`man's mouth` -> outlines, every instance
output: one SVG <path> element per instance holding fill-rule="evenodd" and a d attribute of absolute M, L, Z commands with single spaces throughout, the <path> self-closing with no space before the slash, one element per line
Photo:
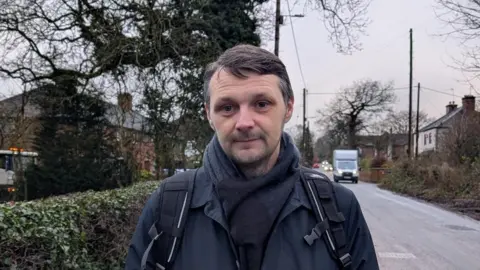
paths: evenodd
<path fill-rule="evenodd" d="M 243 142 L 241 143 L 252 142 L 257 140 L 259 139 L 250 139 L 246 140 L 235 140 L 235 142 Z"/>

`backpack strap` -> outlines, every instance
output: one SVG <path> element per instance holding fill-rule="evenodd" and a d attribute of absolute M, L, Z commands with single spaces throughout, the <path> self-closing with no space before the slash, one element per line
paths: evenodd
<path fill-rule="evenodd" d="M 323 236 L 330 253 L 340 266 L 340 269 L 350 269 L 351 265 L 351 256 L 348 251 L 345 233 L 343 226 L 345 219 L 344 215 L 337 210 L 335 192 L 332 183 L 328 177 L 322 173 L 305 168 L 301 168 L 301 180 L 315 213 L 316 218 L 318 222 L 309 235 L 305 235 L 304 239 L 309 245 L 313 244 L 315 240 Z"/>
<path fill-rule="evenodd" d="M 165 270 L 170 269 L 172 265 L 179 248 L 187 219 L 193 192 L 195 177 L 198 169 L 175 174 L 169 178 L 162 181 L 158 196 L 158 201 L 155 213 L 155 221 L 148 233 L 152 239 L 149 245 L 143 255 L 141 263 L 141 270 L 147 270 L 147 260 L 152 247 L 156 243 L 156 248 L 154 256 L 157 269 Z"/>

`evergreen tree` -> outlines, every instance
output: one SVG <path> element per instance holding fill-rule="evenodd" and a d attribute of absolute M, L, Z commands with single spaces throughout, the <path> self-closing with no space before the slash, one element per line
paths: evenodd
<path fill-rule="evenodd" d="M 119 167 L 115 152 L 110 142 L 112 138 L 107 132 L 108 122 L 105 116 L 106 110 L 106 103 L 98 96 L 92 96 L 77 92 L 77 86 L 74 80 L 59 80 L 54 84 L 45 85 L 35 91 L 40 91 L 35 103 L 41 108 L 40 127 L 36 136 L 34 150 L 39 153 L 39 163 L 26 170 L 27 188 L 27 199 L 32 199 L 87 190 L 102 190 L 116 187 L 120 184 L 115 180 L 114 176 Z M 21 196 L 25 198 L 24 188 L 20 187 Z"/>
<path fill-rule="evenodd" d="M 313 137 L 311 133 L 308 124 L 306 128 L 305 141 L 305 148 L 303 151 L 304 164 L 309 167 L 313 166 L 314 160 L 314 152 Z"/>
<path fill-rule="evenodd" d="M 182 31 L 173 31 L 170 37 L 177 44 L 183 44 L 178 53 L 185 55 L 171 58 L 172 67 L 163 69 L 160 73 L 156 66 L 150 75 L 161 82 L 152 87 L 151 85 L 146 85 L 143 90 L 144 99 L 142 103 L 149 120 L 155 147 L 157 172 L 164 168 L 169 170 L 169 174 L 173 173 L 174 162 L 172 158 L 174 145 L 182 144 L 188 141 L 195 142 L 195 149 L 200 152 L 204 150 L 213 133 L 205 118 L 203 92 L 203 72 L 207 64 L 214 61 L 225 50 L 241 43 L 247 44 L 260 45 L 261 39 L 257 32 L 258 22 L 254 8 L 267 0 L 247 0 L 229 1 L 221 0 L 203 1 L 193 0 L 187 5 L 182 1 L 172 1 L 171 16 L 172 25 L 182 29 Z M 173 90 L 168 87 L 174 77 L 176 86 Z M 173 110 L 178 114 L 178 118 L 171 117 Z"/>

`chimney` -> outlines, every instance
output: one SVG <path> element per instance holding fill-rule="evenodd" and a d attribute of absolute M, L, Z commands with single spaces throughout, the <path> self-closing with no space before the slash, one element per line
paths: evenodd
<path fill-rule="evenodd" d="M 129 93 L 120 93 L 119 95 L 118 93 L 117 100 L 118 105 L 122 110 L 124 112 L 131 111 L 133 106 L 132 103 L 132 95 Z"/>
<path fill-rule="evenodd" d="M 450 113 L 457 108 L 457 104 L 456 104 L 452 101 L 453 102 L 449 102 L 449 103 L 446 107 L 446 114 L 449 114 Z"/>
<path fill-rule="evenodd" d="M 465 95 L 462 99 L 462 105 L 465 113 L 469 113 L 475 111 L 475 97 L 472 95 Z"/>

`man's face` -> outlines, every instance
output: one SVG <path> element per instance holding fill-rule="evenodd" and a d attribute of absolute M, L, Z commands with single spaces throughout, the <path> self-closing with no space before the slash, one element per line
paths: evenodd
<path fill-rule="evenodd" d="M 225 153 L 235 162 L 239 165 L 250 165 L 269 160 L 274 153 L 278 154 L 280 140 L 284 125 L 291 117 L 293 109 L 293 98 L 285 104 L 279 85 L 279 78 L 274 75 L 265 75 L 249 74 L 248 78 L 238 78 L 225 71 L 220 71 L 213 75 L 210 84 L 210 104 L 206 108 L 208 118 L 212 127 L 215 131 Z"/>

